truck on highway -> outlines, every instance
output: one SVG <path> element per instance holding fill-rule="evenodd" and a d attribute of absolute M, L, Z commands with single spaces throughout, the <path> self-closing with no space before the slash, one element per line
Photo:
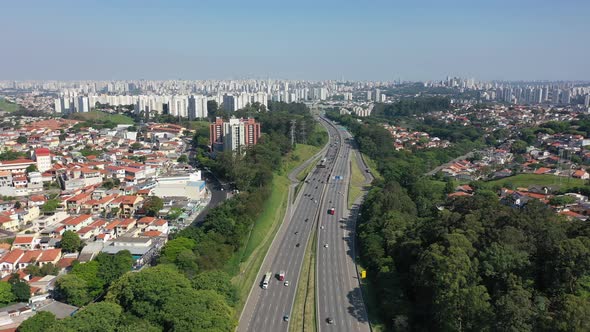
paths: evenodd
<path fill-rule="evenodd" d="M 332 208 L 328 210 L 328 214 L 333 215 L 335 214 L 335 208 Z"/>
<path fill-rule="evenodd" d="M 280 271 L 279 274 L 278 279 L 279 277 L 279 281 L 284 281 L 285 279 L 285 273 L 284 271 Z"/>
<path fill-rule="evenodd" d="M 271 272 L 267 272 L 269 273 L 266 273 L 262 283 L 262 287 L 263 289 L 267 289 L 268 287 L 268 285 L 272 277 L 272 273 Z"/>

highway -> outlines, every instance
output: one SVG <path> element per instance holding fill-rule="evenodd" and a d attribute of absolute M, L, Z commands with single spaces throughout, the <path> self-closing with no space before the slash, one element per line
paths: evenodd
<path fill-rule="evenodd" d="M 316 287 L 317 315 L 319 331 L 370 331 L 370 327 L 362 296 L 357 269 L 354 262 L 355 248 L 355 226 L 360 200 L 355 203 L 351 211 L 348 210 L 347 202 L 350 177 L 350 154 L 355 152 L 357 162 L 365 177 L 365 184 L 372 182 L 372 176 L 365 171 L 367 168 L 357 150 L 352 148 L 352 144 L 345 140 L 352 136 L 342 128 L 338 127 L 338 139 L 342 145 L 336 160 L 328 161 L 334 165 L 334 170 L 321 204 L 321 213 L 319 219 L 316 276 Z M 330 208 L 336 209 L 334 215 L 327 214 Z"/>
<path fill-rule="evenodd" d="M 327 180 L 331 173 L 332 162 L 328 162 L 326 168 L 314 168 L 307 177 L 301 188 L 293 205 L 288 209 L 283 222 L 275 237 L 262 265 L 258 278 L 252 288 L 239 321 L 238 331 L 288 331 L 289 322 L 284 319 L 284 315 L 291 315 L 298 279 L 302 264 L 306 246 L 312 232 L 312 227 L 316 227 L 316 222 L 319 216 L 327 211 L 320 211 L 321 199 L 327 185 Z M 337 137 L 336 128 L 327 125 L 330 136 L 330 140 L 324 156 L 328 160 L 334 160 L 340 147 L 333 142 L 333 137 Z M 272 272 L 273 277 L 267 289 L 261 289 L 261 283 L 266 272 Z M 278 280 L 277 275 L 281 271 L 285 271 L 285 280 L 290 282 L 288 287 Z M 343 144 L 341 139 L 338 144 Z"/>

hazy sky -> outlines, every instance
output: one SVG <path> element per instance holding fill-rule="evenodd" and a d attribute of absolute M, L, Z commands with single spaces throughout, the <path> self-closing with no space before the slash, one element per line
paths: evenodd
<path fill-rule="evenodd" d="M 284 78 L 292 79 L 417 80 L 441 79 L 449 75 L 487 79 L 525 80 L 542 79 L 590 79 L 590 0 L 432 0 L 428 1 L 366 0 L 349 1 L 319 0 L 272 1 L 240 0 L 149 1 L 101 0 L 46 1 L 1 1 L 0 79 L 171 79 Z"/>

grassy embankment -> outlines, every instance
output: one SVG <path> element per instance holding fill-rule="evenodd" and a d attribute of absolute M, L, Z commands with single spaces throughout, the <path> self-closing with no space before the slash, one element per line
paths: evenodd
<path fill-rule="evenodd" d="M 349 183 L 348 198 L 348 208 L 350 209 L 357 198 L 361 196 L 364 188 L 365 178 L 363 174 L 363 170 L 360 169 L 357 162 L 356 154 L 351 154 L 351 178 Z"/>
<path fill-rule="evenodd" d="M 20 109 L 20 106 L 3 98 L 0 98 L 0 111 L 12 112 L 16 111 Z"/>
<path fill-rule="evenodd" d="M 240 300 L 236 307 L 236 315 L 239 316 L 244 305 L 251 287 L 258 275 L 260 267 L 276 233 L 280 227 L 282 221 L 286 210 L 288 194 L 290 182 L 287 176 L 295 167 L 311 157 L 322 148 L 302 144 L 296 146 L 295 150 L 284 158 L 283 168 L 274 174 L 272 185 L 272 192 L 270 197 L 266 203 L 260 216 L 255 223 L 252 229 L 248 242 L 241 251 L 235 254 L 228 263 L 226 267 L 227 272 L 235 276 L 232 281 L 239 291 L 239 296 Z"/>
<path fill-rule="evenodd" d="M 384 179 L 383 178 L 379 172 L 378 173 L 376 162 L 367 156 L 366 154 L 362 153 L 362 157 L 369 169 L 370 169 L 371 173 L 375 179 L 380 180 Z"/>

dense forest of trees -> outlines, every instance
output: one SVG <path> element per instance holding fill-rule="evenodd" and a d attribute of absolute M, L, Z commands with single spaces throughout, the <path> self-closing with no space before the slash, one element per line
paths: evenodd
<path fill-rule="evenodd" d="M 449 150 L 441 151 L 397 152 L 391 150 L 392 139 L 375 124 L 361 124 L 351 118 L 330 115 L 348 126 L 359 140 L 360 149 L 376 161 L 384 180 L 376 181 L 363 205 L 358 227 L 360 253 L 378 297 L 379 314 L 389 330 L 404 331 L 588 331 L 590 326 L 586 318 L 590 311 L 590 226 L 583 222 L 566 220 L 558 216 L 542 203 L 533 201 L 520 210 L 501 205 L 495 192 L 480 190 L 472 197 L 463 197 L 447 200 L 445 196 L 445 186 L 436 186 L 432 180 L 421 175 L 429 163 L 442 162 L 462 151 Z"/>

